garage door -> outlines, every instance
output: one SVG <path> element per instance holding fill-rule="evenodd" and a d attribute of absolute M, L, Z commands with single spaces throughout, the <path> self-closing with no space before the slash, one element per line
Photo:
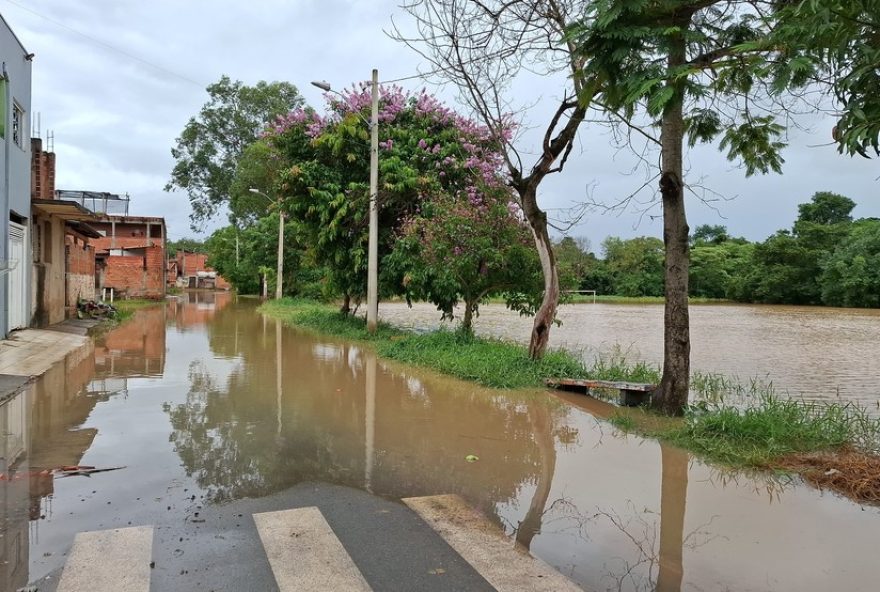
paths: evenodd
<path fill-rule="evenodd" d="M 9 321 L 8 326 L 9 330 L 27 327 L 27 307 L 25 275 L 27 265 L 25 248 L 26 228 L 10 221 L 10 233 L 9 258 L 16 266 L 8 273 Z"/>

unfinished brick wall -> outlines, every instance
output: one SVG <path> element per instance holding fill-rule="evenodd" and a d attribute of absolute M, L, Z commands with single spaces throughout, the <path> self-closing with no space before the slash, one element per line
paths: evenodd
<path fill-rule="evenodd" d="M 86 245 L 81 241 L 76 240 L 70 234 L 66 238 L 66 262 L 67 266 L 66 281 L 66 306 L 75 307 L 79 298 L 91 299 L 95 298 L 95 252 L 93 247 Z"/>
<path fill-rule="evenodd" d="M 143 249 L 144 255 L 111 255 L 107 258 L 103 286 L 112 289 L 128 298 L 162 299 L 165 295 L 165 269 L 164 250 L 159 246 L 153 246 Z"/>

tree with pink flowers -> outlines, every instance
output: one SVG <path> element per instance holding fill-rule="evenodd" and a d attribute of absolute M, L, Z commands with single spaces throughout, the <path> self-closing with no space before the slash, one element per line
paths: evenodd
<path fill-rule="evenodd" d="M 505 235 L 516 245 L 526 229 L 519 218 L 508 209 L 512 201 L 497 137 L 487 129 L 457 114 L 426 92 L 410 94 L 395 86 L 380 88 L 379 129 L 380 286 L 384 294 L 419 294 L 450 314 L 456 299 L 469 300 L 466 316 L 471 319 L 477 301 L 489 292 L 481 288 L 476 302 L 449 274 L 441 283 L 421 283 L 418 291 L 409 280 L 452 255 L 479 247 L 477 275 L 494 272 L 494 265 L 504 266 L 503 256 L 485 257 L 487 244 L 479 236 L 495 234 L 496 248 L 503 248 L 497 239 Z M 276 120 L 267 130 L 261 141 L 271 148 L 265 152 L 284 161 L 274 187 L 275 194 L 282 196 L 286 212 L 297 222 L 300 243 L 308 245 L 316 263 L 327 268 L 328 291 L 344 295 L 344 310 L 350 311 L 350 302 L 361 299 L 366 283 L 369 188 L 369 134 L 370 88 L 363 84 L 336 95 L 327 94 L 325 115 L 300 108 Z M 413 273 L 402 269 L 403 261 L 424 271 Z M 515 279 L 503 281 L 505 289 L 516 290 Z M 475 276 L 461 273 L 457 277 L 460 285 Z M 430 230 L 419 245 L 411 239 Z M 519 262 L 528 259 L 524 252 L 516 253 Z"/>

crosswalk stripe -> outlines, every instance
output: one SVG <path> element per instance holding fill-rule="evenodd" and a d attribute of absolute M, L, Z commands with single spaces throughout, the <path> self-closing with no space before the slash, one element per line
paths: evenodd
<path fill-rule="evenodd" d="M 256 514 L 253 517 L 277 583 L 281 592 L 370 592 L 372 590 L 316 506 L 297 509 Z"/>
<path fill-rule="evenodd" d="M 495 526 L 469 506 L 456 494 L 402 499 L 402 501 L 414 511 L 427 523 L 463 558 L 487 581 L 499 592 L 583 592 L 581 588 L 544 562 L 532 556 L 524 549 L 516 546 Z"/>
<path fill-rule="evenodd" d="M 109 530 L 77 533 L 75 539 L 57 588 L 56 592 L 149 592 L 153 533 L 153 528 L 145 526 Z"/>

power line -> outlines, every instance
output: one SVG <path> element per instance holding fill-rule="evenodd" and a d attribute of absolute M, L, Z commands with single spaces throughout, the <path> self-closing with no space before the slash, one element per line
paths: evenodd
<path fill-rule="evenodd" d="M 95 44 L 120 54 L 133 60 L 153 68 L 171 76 L 192 84 L 202 89 L 207 86 L 186 76 L 154 63 L 128 52 L 127 51 L 96 38 L 92 37 L 48 16 L 44 15 L 13 0 L 5 0 L 20 9 L 45 20 L 53 24 L 77 35 Z"/>

